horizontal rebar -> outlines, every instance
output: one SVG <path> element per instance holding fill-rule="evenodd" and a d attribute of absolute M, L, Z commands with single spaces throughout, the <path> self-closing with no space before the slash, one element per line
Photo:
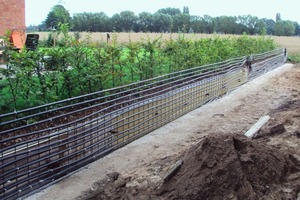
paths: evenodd
<path fill-rule="evenodd" d="M 1 115 L 0 119 L 8 119 L 0 125 L 11 125 L 33 117 L 47 116 L 55 112 L 71 109 L 71 111 L 57 115 L 53 115 L 51 120 L 46 118 L 34 123 L 5 130 L 0 133 L 1 138 L 0 145 L 0 199 L 15 199 L 55 181 L 81 167 L 111 152 L 181 116 L 195 109 L 224 95 L 250 80 L 283 64 L 287 56 L 281 48 L 273 51 L 252 55 L 251 62 L 245 57 L 231 59 L 226 61 L 193 68 L 109 90 L 102 91 L 82 96 L 12 113 Z M 80 113 L 86 112 L 92 108 L 97 110 L 79 118 L 45 129 L 29 131 L 19 134 L 19 131 L 51 121 Z M 15 115 L 15 119 L 8 118 Z M 22 140 L 17 142 L 18 138 Z"/>

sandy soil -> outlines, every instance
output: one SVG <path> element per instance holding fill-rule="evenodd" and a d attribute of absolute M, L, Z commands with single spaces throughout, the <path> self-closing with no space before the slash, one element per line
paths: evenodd
<path fill-rule="evenodd" d="M 132 143 L 85 167 L 77 172 L 40 192 L 27 198 L 27 200 L 41 199 L 45 200 L 90 199 L 242 199 L 300 199 L 300 86 L 300 66 L 286 64 L 238 88 L 226 96 L 204 106 L 178 119 Z M 260 132 L 260 137 L 252 140 L 246 138 L 242 135 L 261 117 L 268 114 L 271 118 Z M 168 171 L 179 161 L 183 162 L 181 168 L 168 181 L 164 180 Z M 233 177 L 232 172 L 239 175 Z M 187 188 L 193 188 L 190 192 Z"/>

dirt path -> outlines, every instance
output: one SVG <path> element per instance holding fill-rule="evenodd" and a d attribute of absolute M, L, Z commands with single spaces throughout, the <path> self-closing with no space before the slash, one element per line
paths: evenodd
<path fill-rule="evenodd" d="M 270 115 L 271 119 L 261 132 L 264 137 L 255 140 L 277 149 L 281 152 L 287 153 L 294 156 L 293 158 L 300 162 L 300 99 L 300 67 L 290 64 L 286 64 L 242 86 L 228 95 L 204 106 L 178 119 L 132 143 L 85 167 L 81 170 L 38 193 L 27 198 L 27 200 L 41 199 L 46 200 L 88 199 L 96 196 L 108 182 L 108 178 L 116 180 L 114 184 L 116 188 L 125 187 L 137 188 L 145 193 L 153 186 L 159 184 L 169 168 L 186 154 L 190 147 L 196 144 L 206 136 L 211 135 L 233 134 L 242 135 L 263 115 Z M 270 135 L 270 129 L 277 125 L 283 125 L 286 131 L 282 134 Z M 125 195 L 124 199 L 129 199 L 138 191 L 131 190 L 131 194 Z M 118 196 L 114 196 L 115 188 L 111 194 L 111 199 L 117 199 Z M 300 181 L 300 174 L 292 175 Z M 287 187 L 286 192 L 296 192 Z"/>

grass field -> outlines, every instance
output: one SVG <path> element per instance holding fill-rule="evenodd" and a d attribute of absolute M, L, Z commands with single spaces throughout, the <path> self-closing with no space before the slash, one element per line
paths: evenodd
<path fill-rule="evenodd" d="M 114 34 L 117 36 L 117 41 L 120 43 L 126 43 L 130 41 L 130 40 L 134 42 L 136 41 L 147 40 L 147 38 L 153 39 L 157 38 L 162 37 L 162 40 L 168 40 L 171 38 L 175 39 L 178 38 L 179 34 L 177 33 L 171 33 L 173 34 L 167 33 L 162 34 L 160 33 L 112 33 L 111 36 Z M 287 48 L 288 52 L 291 53 L 300 53 L 300 37 L 295 37 L 273 36 L 266 36 L 272 38 L 278 43 L 280 47 L 285 48 Z M 87 39 L 85 38 L 89 37 L 93 41 L 107 42 L 106 41 L 106 34 L 108 33 L 90 33 L 82 32 L 81 34 L 80 32 L 81 40 Z M 236 35 L 228 35 L 206 34 L 185 34 L 184 36 L 187 38 L 193 39 L 197 39 L 215 37 L 239 37 Z M 46 40 L 48 37 L 49 32 L 38 32 L 39 35 L 41 40 Z M 256 37 L 258 36 L 254 36 L 252 37 Z"/>

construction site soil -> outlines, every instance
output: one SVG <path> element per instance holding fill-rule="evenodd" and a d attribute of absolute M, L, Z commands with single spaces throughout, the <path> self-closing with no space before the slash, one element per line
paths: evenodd
<path fill-rule="evenodd" d="M 27 200 L 44 199 L 42 200 L 59 199 L 93 200 L 100 199 L 148 200 L 179 199 L 188 200 L 197 199 L 202 200 L 245 199 L 276 200 L 280 199 L 293 200 L 300 200 L 300 66 L 287 64 L 245 84 L 229 94 L 190 113 L 104 157 L 40 192 L 28 197 Z M 253 139 L 248 138 L 243 134 L 264 115 L 269 115 L 270 119 L 259 132 L 257 137 Z"/>

